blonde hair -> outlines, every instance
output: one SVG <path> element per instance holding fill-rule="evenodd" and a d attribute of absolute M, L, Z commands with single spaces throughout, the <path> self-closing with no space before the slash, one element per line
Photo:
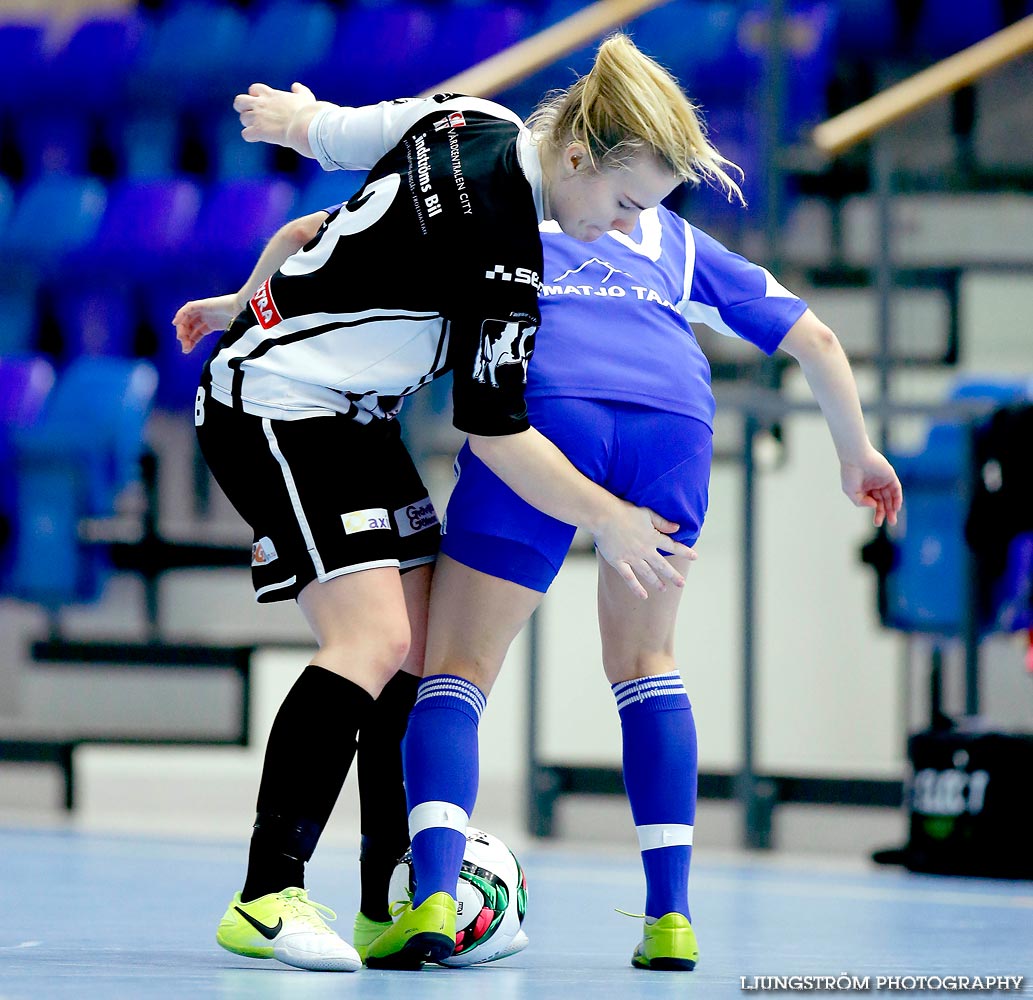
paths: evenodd
<path fill-rule="evenodd" d="M 697 185 L 703 180 L 723 187 L 730 201 L 734 196 L 745 206 L 742 190 L 729 171 L 744 175 L 740 167 L 720 154 L 708 139 L 699 108 L 687 97 L 671 74 L 637 47 L 627 35 L 618 32 L 602 42 L 591 70 L 566 90 L 549 93 L 526 122 L 539 144 L 558 151 L 572 141 L 583 143 L 595 169 L 623 165 L 643 149 L 648 149 L 681 180 Z"/>

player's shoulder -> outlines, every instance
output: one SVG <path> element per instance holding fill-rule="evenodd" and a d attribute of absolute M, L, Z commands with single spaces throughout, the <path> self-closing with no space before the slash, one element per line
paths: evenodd
<path fill-rule="evenodd" d="M 498 103 L 484 98 L 452 93 L 435 94 L 427 100 L 428 116 L 433 116 L 436 110 L 446 113 L 457 113 L 464 118 L 468 115 L 475 119 L 495 120 L 514 126 L 518 129 L 523 127 L 523 120 L 510 109 Z"/>

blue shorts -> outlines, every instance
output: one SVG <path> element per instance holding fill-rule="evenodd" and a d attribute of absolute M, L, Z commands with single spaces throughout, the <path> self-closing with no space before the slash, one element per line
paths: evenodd
<path fill-rule="evenodd" d="M 712 450 L 712 430 L 700 420 L 632 404 L 572 398 L 529 399 L 531 425 L 552 441 L 583 474 L 619 497 L 653 510 L 681 526 L 673 537 L 689 546 L 696 542 L 706 513 Z M 456 561 L 487 574 L 544 593 L 552 583 L 570 547 L 576 528 L 543 513 L 524 501 L 475 456 L 466 443 L 455 461 L 456 480 L 443 525 L 441 551 Z"/>

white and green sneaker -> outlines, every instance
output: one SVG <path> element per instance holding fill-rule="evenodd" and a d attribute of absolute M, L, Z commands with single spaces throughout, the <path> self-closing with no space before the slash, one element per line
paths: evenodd
<path fill-rule="evenodd" d="M 235 894 L 217 929 L 216 940 L 224 948 L 238 955 L 261 959 L 274 958 L 288 965 L 308 970 L 353 972 L 362 967 L 362 961 L 354 948 L 338 936 L 323 919 L 335 920 L 337 916 L 331 909 L 309 899 L 306 890 L 296 887 L 289 887 L 277 893 L 272 893 L 246 903 L 240 902 L 240 892 Z"/>

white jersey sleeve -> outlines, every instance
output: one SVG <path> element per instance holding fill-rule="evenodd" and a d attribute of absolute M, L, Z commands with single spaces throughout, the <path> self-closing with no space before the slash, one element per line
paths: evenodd
<path fill-rule="evenodd" d="M 518 127 L 522 125 L 521 119 L 503 106 L 478 98 L 447 95 L 439 95 L 433 98 L 404 98 L 361 107 L 333 106 L 321 109 L 312 119 L 308 133 L 309 144 L 317 160 L 324 170 L 369 170 L 410 131 L 419 120 L 432 113 L 446 113 L 452 109 L 482 111 L 495 117 L 512 120 Z"/>

